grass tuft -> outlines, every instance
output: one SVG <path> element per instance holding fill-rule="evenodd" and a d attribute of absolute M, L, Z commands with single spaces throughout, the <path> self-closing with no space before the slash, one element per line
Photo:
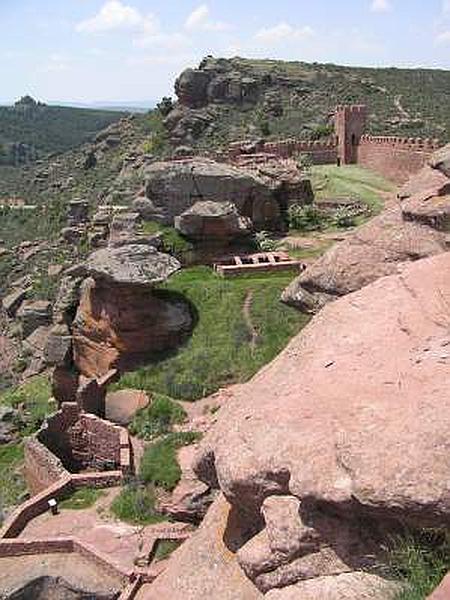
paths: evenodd
<path fill-rule="evenodd" d="M 182 433 L 171 433 L 161 440 L 147 448 L 143 455 L 140 467 L 140 477 L 143 482 L 152 484 L 157 487 L 161 487 L 167 491 L 172 491 L 176 486 L 180 480 L 182 473 L 176 454 L 178 449 L 183 446 L 191 444 L 200 439 L 201 434 L 193 432 L 184 432 Z"/>
<path fill-rule="evenodd" d="M 80 510 L 90 508 L 105 494 L 105 491 L 97 488 L 85 487 L 77 490 L 68 497 L 60 502 L 59 505 L 61 509 Z"/>
<path fill-rule="evenodd" d="M 153 486 L 145 486 L 136 482 L 131 483 L 124 487 L 119 495 L 114 500 L 111 506 L 111 510 L 114 515 L 121 520 L 128 523 L 138 525 L 148 525 L 158 523 L 167 520 L 161 515 L 157 513 L 156 506 L 156 495 Z"/>
<path fill-rule="evenodd" d="M 450 536 L 448 532 L 433 530 L 423 530 L 423 531 L 395 539 L 390 552 L 390 567 L 394 575 L 401 582 L 402 590 L 395 596 L 395 600 L 425 600 L 439 584 L 450 568 Z"/>

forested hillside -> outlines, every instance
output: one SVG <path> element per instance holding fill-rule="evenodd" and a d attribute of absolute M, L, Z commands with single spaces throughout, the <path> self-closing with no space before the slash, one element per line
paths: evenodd
<path fill-rule="evenodd" d="M 113 111 L 51 106 L 37 102 L 29 96 L 25 96 L 13 106 L 6 106 L 0 107 L 0 164 L 17 166 L 46 156 L 50 154 L 63 152 L 75 147 L 94 137 L 97 132 L 121 118 L 125 113 Z"/>

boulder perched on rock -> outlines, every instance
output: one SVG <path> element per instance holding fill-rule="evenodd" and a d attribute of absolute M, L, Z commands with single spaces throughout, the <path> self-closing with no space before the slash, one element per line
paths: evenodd
<path fill-rule="evenodd" d="M 373 568 L 381 563 L 380 548 L 401 528 L 448 527 L 450 514 L 449 453 L 450 401 L 448 386 L 450 359 L 449 307 L 450 303 L 450 254 L 446 253 L 403 266 L 398 274 L 384 278 L 325 307 L 285 351 L 249 383 L 233 388 L 234 398 L 220 411 L 218 423 L 203 440 L 195 471 L 208 485 L 219 486 L 229 505 L 222 499 L 212 508 L 199 532 L 177 552 L 168 568 L 155 583 L 148 598 L 195 600 L 209 596 L 217 600 L 268 598 L 283 600 L 294 598 L 390 598 L 396 587 Z"/>
<path fill-rule="evenodd" d="M 171 275 L 180 269 L 181 265 L 174 257 L 157 251 L 153 246 L 139 245 L 128 245 L 123 247 L 102 249 L 95 252 L 89 256 L 83 268 L 86 275 L 91 277 L 98 281 L 108 282 L 112 284 L 150 288 L 165 281 Z"/>
<path fill-rule="evenodd" d="M 199 201 L 230 202 L 236 206 L 240 216 L 249 218 L 256 229 L 272 229 L 281 226 L 281 214 L 280 203 L 270 186 L 256 175 L 239 168 L 205 159 L 194 158 L 181 161 L 157 162 L 145 168 L 145 187 L 146 197 L 153 203 L 155 210 L 153 215 L 146 213 L 154 219 L 169 225 L 173 225 L 175 217 L 180 215 Z"/>
<path fill-rule="evenodd" d="M 83 376 L 98 377 L 107 373 L 112 369 L 125 370 L 143 362 L 151 356 L 177 346 L 191 330 L 192 316 L 190 307 L 184 299 L 162 290 L 153 289 L 181 267 L 175 258 L 159 252 L 152 246 L 140 245 L 130 245 L 121 247 L 98 250 L 90 256 L 82 267 L 86 277 L 81 288 L 80 301 L 72 327 L 74 364 Z"/>

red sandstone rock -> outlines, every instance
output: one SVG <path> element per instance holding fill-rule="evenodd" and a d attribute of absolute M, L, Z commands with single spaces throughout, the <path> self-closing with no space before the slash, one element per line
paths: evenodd
<path fill-rule="evenodd" d="M 263 369 L 250 383 L 234 387 L 234 397 L 220 412 L 218 424 L 204 439 L 196 470 L 204 481 L 220 486 L 232 509 L 219 499 L 205 519 L 203 526 L 174 556 L 166 570 L 153 585 L 147 599 L 194 600 L 210 597 L 219 600 L 262 598 L 257 586 L 272 600 L 315 598 L 337 599 L 388 598 L 394 588 L 383 579 L 360 573 L 365 564 L 369 566 L 378 541 L 395 531 L 399 522 L 412 527 L 447 526 L 450 512 L 450 450 L 448 434 L 450 427 L 450 334 L 448 330 L 450 298 L 450 254 L 445 254 L 404 266 L 397 275 L 381 279 L 367 287 L 327 306 L 273 363 Z"/>
<path fill-rule="evenodd" d="M 190 330 L 192 318 L 187 303 L 179 299 L 138 286 L 109 284 L 89 278 L 83 283 L 80 302 L 73 326 L 73 342 L 74 362 L 82 374 L 88 377 L 97 377 L 105 374 L 112 369 L 126 370 L 144 361 L 154 354 L 178 345 Z"/>
<path fill-rule="evenodd" d="M 439 150 L 434 154 L 429 163 L 432 168 L 436 169 L 445 175 L 450 178 L 450 144 L 449 144 Z"/>
<path fill-rule="evenodd" d="M 214 494 L 207 485 L 198 479 L 193 470 L 192 466 L 198 446 L 185 446 L 180 449 L 177 454 L 179 463 L 182 471 L 182 476 L 180 481 L 168 498 L 159 503 L 159 507 L 164 513 L 169 515 L 178 520 L 196 523 L 200 523 L 205 515 L 214 498 Z"/>
<path fill-rule="evenodd" d="M 130 389 L 126 389 L 108 393 L 105 400 L 106 418 L 114 423 L 126 426 L 131 422 L 136 412 L 148 406 L 150 402 L 148 395 L 143 391 Z"/>
<path fill-rule="evenodd" d="M 439 586 L 428 598 L 428 600 L 449 600 L 450 596 L 450 574 L 448 574 L 443 580 Z"/>
<path fill-rule="evenodd" d="M 400 199 L 408 198 L 422 191 L 435 190 L 436 195 L 441 195 L 450 192 L 450 183 L 449 178 L 439 171 L 425 165 L 425 167 L 412 176 L 406 184 L 399 190 L 398 195 Z"/>

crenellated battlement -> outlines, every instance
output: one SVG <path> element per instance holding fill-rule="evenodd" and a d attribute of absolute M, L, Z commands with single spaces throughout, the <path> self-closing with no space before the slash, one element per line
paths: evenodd
<path fill-rule="evenodd" d="M 372 144 L 389 146 L 389 147 L 401 149 L 428 152 L 432 152 L 441 147 L 439 140 L 426 138 L 407 138 L 392 136 L 381 136 L 363 135 L 360 140 L 360 144 Z"/>

